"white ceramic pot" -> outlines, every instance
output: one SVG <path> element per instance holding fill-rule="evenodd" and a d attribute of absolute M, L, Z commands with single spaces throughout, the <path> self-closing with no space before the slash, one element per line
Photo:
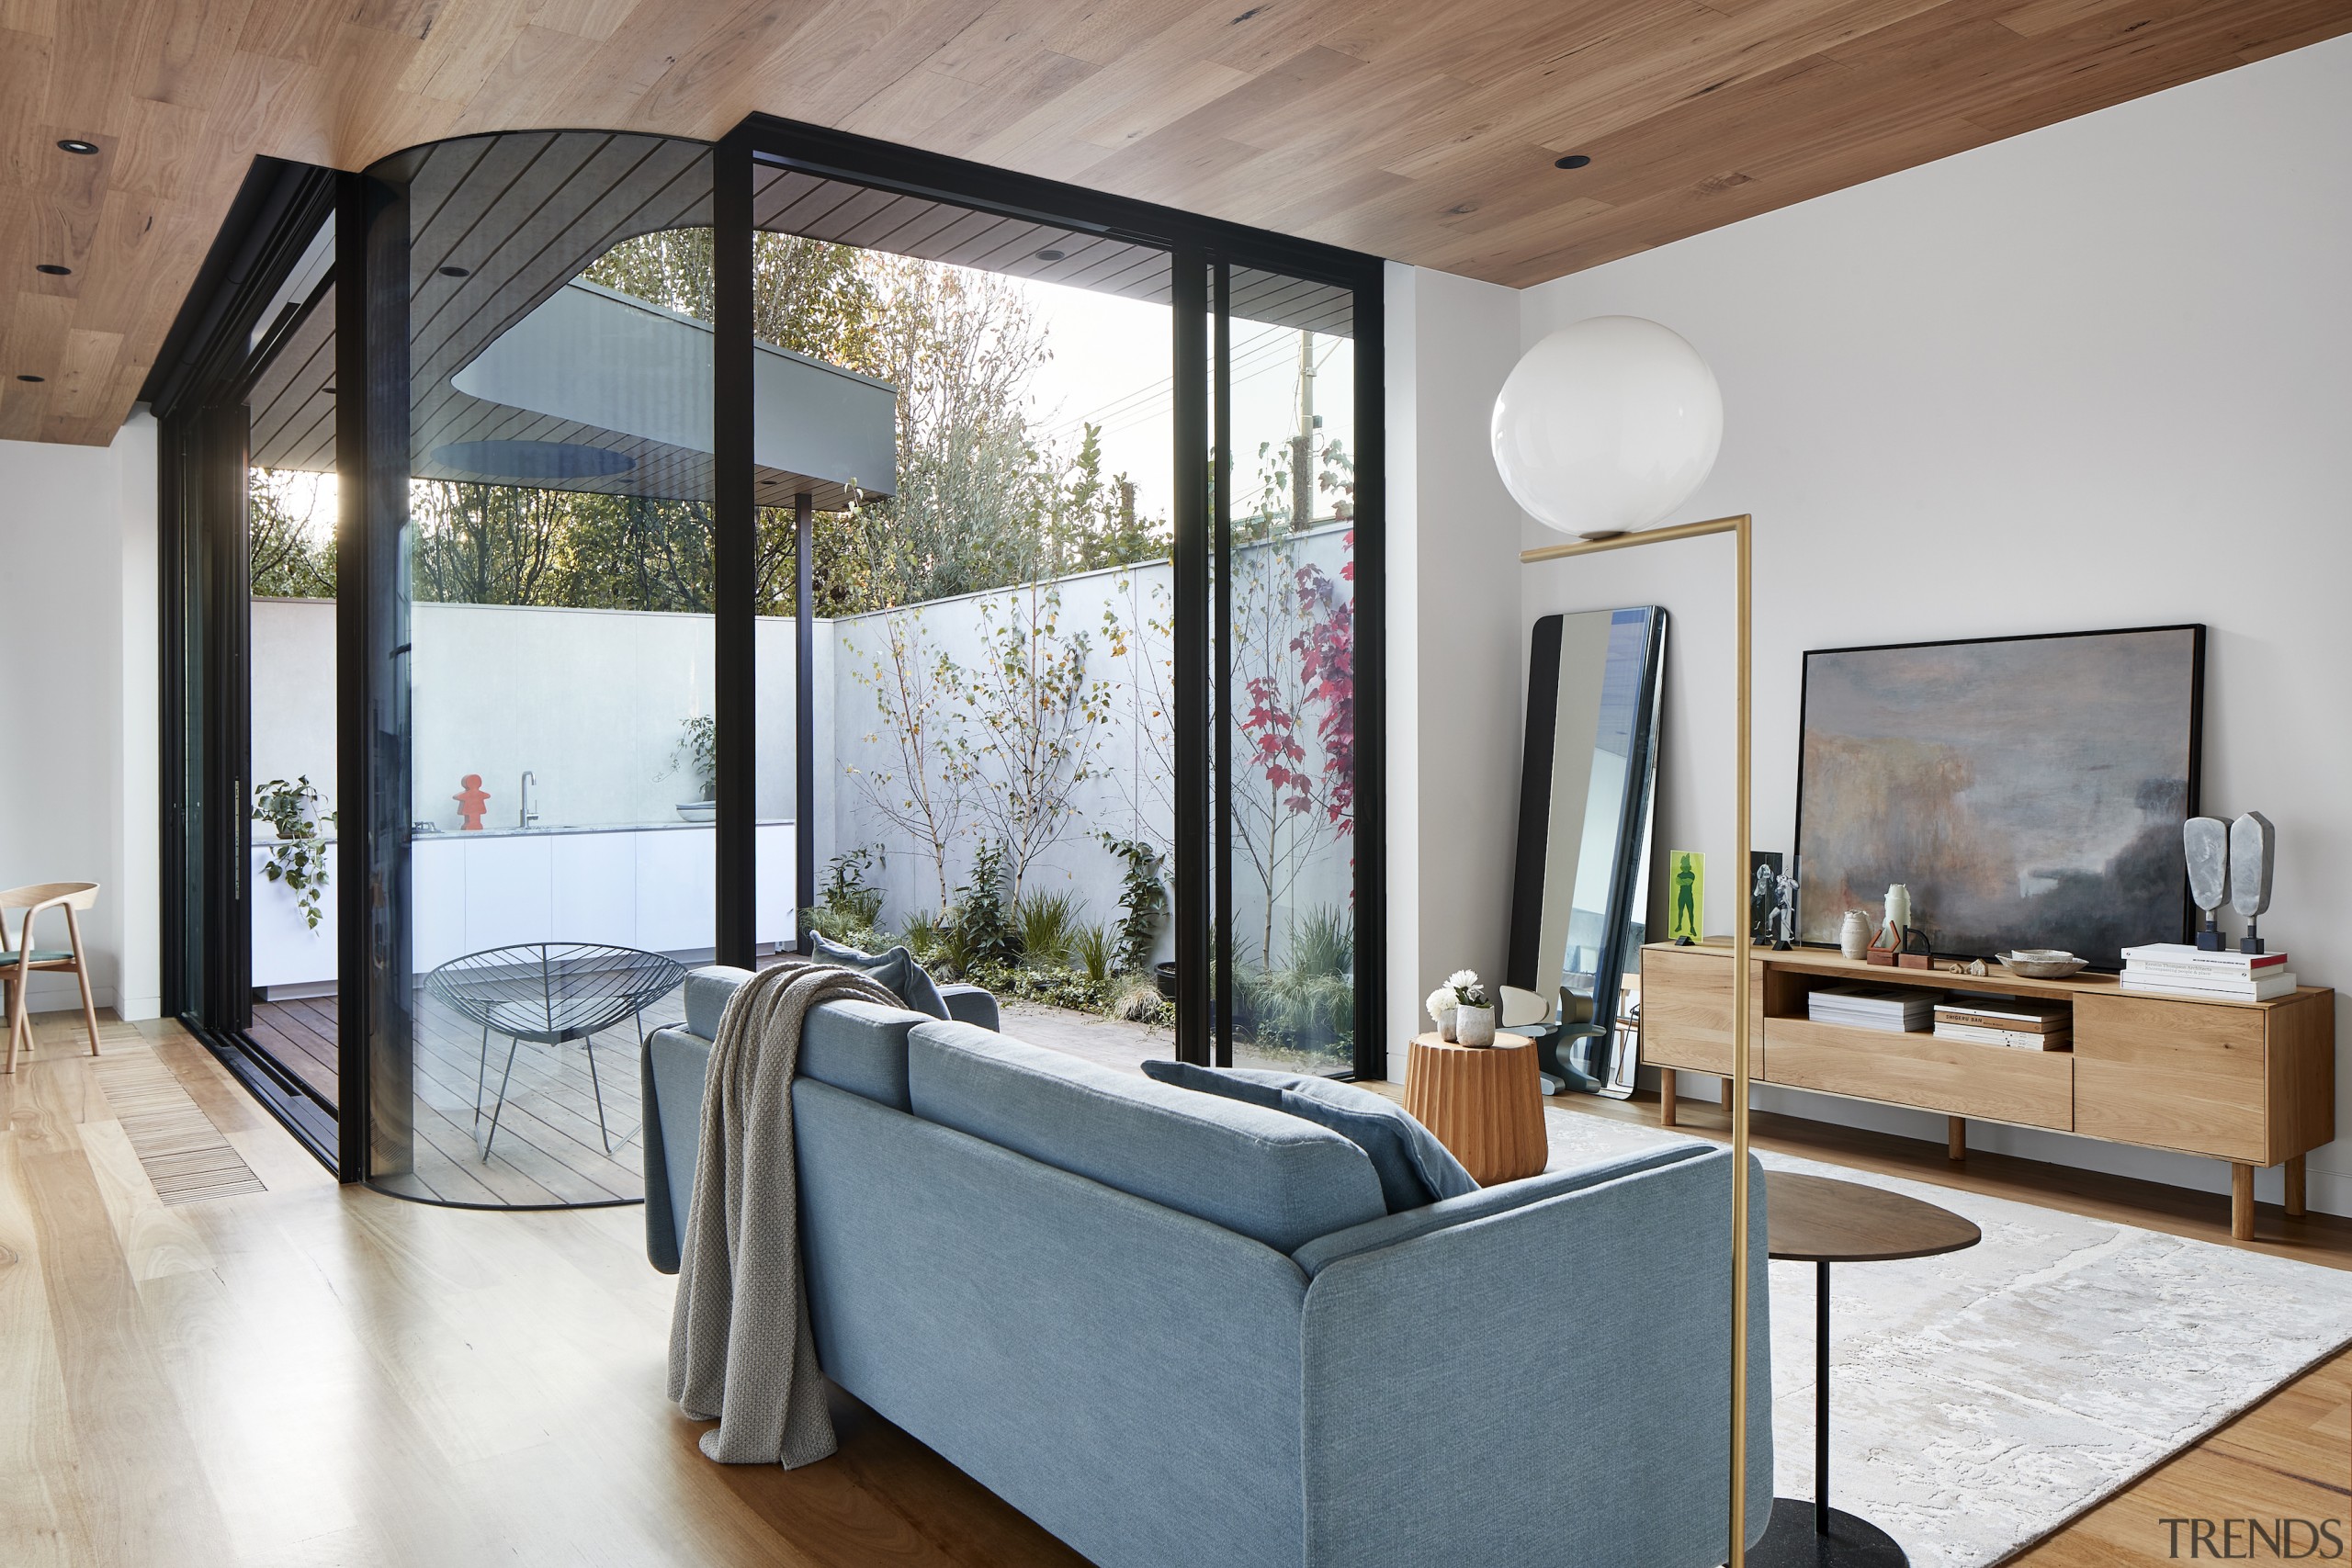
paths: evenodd
<path fill-rule="evenodd" d="M 1479 1047 L 1492 1046 L 1496 1037 L 1496 1010 L 1491 1007 L 1461 1006 L 1455 1011 L 1454 1029 L 1457 1043 L 1465 1046 Z"/>
<path fill-rule="evenodd" d="M 1442 1009 L 1438 1019 L 1441 1040 L 1445 1043 L 1455 1043 L 1457 1020 L 1460 1008 Z"/>
<path fill-rule="evenodd" d="M 1870 919 L 1866 911 L 1857 909 L 1846 912 L 1840 928 L 1839 945 L 1841 953 L 1849 960 L 1861 961 L 1866 955 L 1872 932 Z"/>

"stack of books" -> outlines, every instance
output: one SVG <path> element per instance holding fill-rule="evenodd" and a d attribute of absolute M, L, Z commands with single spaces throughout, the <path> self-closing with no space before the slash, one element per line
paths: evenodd
<path fill-rule="evenodd" d="M 1933 993 L 1910 988 L 1845 985 L 1812 991 L 1808 998 L 1808 1016 L 1811 1020 L 1894 1032 L 1926 1032 L 1931 1027 L 1935 999 Z"/>
<path fill-rule="evenodd" d="M 2294 994 L 2299 983 L 2283 952 L 2256 954 L 2208 951 L 2183 943 L 2157 943 L 2122 949 L 2126 964 L 2120 980 L 2126 991 L 2208 998 L 2245 1002 L 2265 1001 Z"/>
<path fill-rule="evenodd" d="M 2071 1005 L 2064 1001 L 1992 994 L 1954 994 L 1945 998 L 1935 1006 L 1933 1032 L 1936 1038 L 2026 1050 L 2071 1051 Z"/>

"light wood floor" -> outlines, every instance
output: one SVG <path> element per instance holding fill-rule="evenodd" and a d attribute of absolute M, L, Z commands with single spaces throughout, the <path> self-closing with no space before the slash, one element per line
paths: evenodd
<path fill-rule="evenodd" d="M 693 1447 L 700 1431 L 662 1398 L 670 1281 L 644 1266 L 639 1209 L 507 1213 L 437 1209 L 335 1185 L 198 1047 L 170 1026 L 107 1025 L 110 1052 L 153 1052 L 268 1190 L 175 1205 L 159 1199 L 66 1019 L 40 1020 L 41 1051 L 0 1085 L 0 1564 L 158 1568 L 555 1564 L 913 1564 L 932 1568 L 1078 1564 L 1078 1558 L 896 1428 L 841 1398 L 841 1456 L 799 1472 L 708 1464 Z M 2165 1517 L 2345 1518 L 2352 1450 L 2352 1356 L 2318 1370 L 2020 1560 L 2035 1568 L 2111 1568 L 2167 1561 Z M 2226 1242 L 2226 1218 L 2169 1190 L 1977 1155 L 1951 1179 L 1964 1186 Z M 1910 1175 L 1933 1175 L 1941 1150 L 1758 1115 L 1758 1144 Z M 2352 1224 L 2315 1217 L 2297 1227 L 2266 1209 L 2261 1243 L 2320 1263 L 2352 1268 Z M 1594 1113 L 1656 1117 L 1639 1102 Z M 1685 1102 L 1696 1132 L 1711 1112 Z"/>

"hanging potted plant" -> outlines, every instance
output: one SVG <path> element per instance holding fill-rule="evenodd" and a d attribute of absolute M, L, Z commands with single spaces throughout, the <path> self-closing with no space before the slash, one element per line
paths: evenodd
<path fill-rule="evenodd" d="M 329 879 L 323 827 L 334 822 L 334 815 L 322 811 L 323 797 L 304 774 L 292 781 L 275 779 L 255 787 L 253 818 L 268 824 L 275 836 L 262 871 L 268 881 L 284 885 L 291 893 L 310 929 L 316 931 L 323 917 L 322 897 Z"/>

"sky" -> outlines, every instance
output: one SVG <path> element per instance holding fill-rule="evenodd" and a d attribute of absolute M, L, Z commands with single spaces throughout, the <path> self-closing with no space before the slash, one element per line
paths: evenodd
<path fill-rule="evenodd" d="M 1033 415 L 1046 434 L 1074 449 L 1086 421 L 1102 424 L 1105 474 L 1124 471 L 1136 483 L 1138 513 L 1164 517 L 1171 502 L 1172 418 L 1170 312 L 1168 307 L 1051 283 L 1015 280 L 1046 328 L 1050 357 L 1029 386 Z M 1261 443 L 1285 441 L 1295 433 L 1300 336 L 1295 330 L 1236 321 L 1233 333 L 1233 434 L 1237 457 L 1237 490 L 1244 493 Z M 1324 417 L 1324 434 L 1353 451 L 1351 341 L 1325 335 L 1315 338 L 1316 408 Z"/>

